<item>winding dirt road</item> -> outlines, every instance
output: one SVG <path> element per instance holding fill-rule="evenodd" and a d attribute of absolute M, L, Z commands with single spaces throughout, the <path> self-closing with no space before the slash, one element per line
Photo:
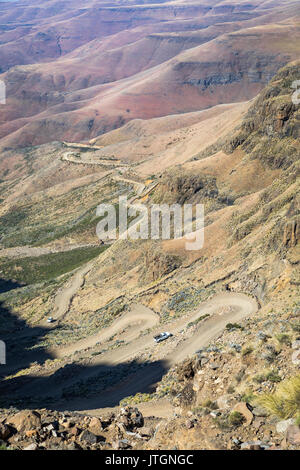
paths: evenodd
<path fill-rule="evenodd" d="M 54 320 L 58 320 L 62 319 L 69 310 L 72 300 L 74 296 L 77 292 L 84 284 L 85 276 L 91 268 L 93 264 L 93 260 L 77 270 L 77 271 L 62 289 L 59 290 L 55 298 L 54 303 L 55 308 L 52 316 Z"/>
<path fill-rule="evenodd" d="M 151 328 L 158 324 L 160 319 L 158 315 L 148 308 L 141 304 L 134 304 L 129 312 L 124 314 L 109 327 L 102 330 L 96 334 L 72 344 L 62 348 L 58 348 L 51 350 L 52 355 L 57 358 L 68 356 L 74 353 L 94 346 L 100 342 L 106 342 L 113 336 L 121 331 L 130 327 L 130 331 L 126 333 L 126 341 L 130 341 L 134 339 L 144 330 L 148 328 Z"/>
<path fill-rule="evenodd" d="M 153 387 L 172 366 L 206 346 L 222 333 L 227 323 L 232 322 L 238 322 L 252 315 L 258 308 L 256 301 L 244 294 L 227 292 L 216 295 L 204 303 L 193 313 L 168 324 L 167 329 L 173 333 L 175 338 L 159 344 L 154 343 L 153 336 L 163 329 L 158 326 L 158 316 L 148 308 L 136 303 L 131 310 L 98 334 L 63 348 L 52 351 L 59 358 L 93 346 L 100 340 L 105 343 L 112 336 L 118 332 L 123 332 L 124 328 L 131 327 L 129 334 L 126 338 L 130 342 L 115 349 L 104 352 L 99 356 L 93 356 L 87 351 L 89 362 L 89 367 L 83 367 L 76 374 L 65 378 L 62 384 L 52 383 L 50 376 L 48 384 L 41 384 L 40 390 L 41 396 L 48 394 L 59 397 L 64 387 L 72 388 L 79 381 L 83 382 L 97 376 L 104 370 L 109 370 L 113 371 L 127 362 L 138 361 L 143 352 L 150 355 L 160 351 L 162 359 L 147 363 L 122 379 L 114 386 L 105 390 L 96 397 L 71 399 L 67 404 L 68 409 L 89 411 L 89 412 L 117 405 L 121 399 L 130 395 L 151 390 Z M 198 319 L 204 315 L 209 316 L 201 321 L 196 331 L 189 338 L 187 329 L 184 335 L 183 329 L 190 323 Z M 142 330 L 153 327 L 152 332 L 141 336 Z M 30 392 L 30 387 L 25 391 Z M 61 406 L 66 407 L 65 403 Z"/>
<path fill-rule="evenodd" d="M 159 326 L 160 316 L 142 304 L 133 304 L 130 311 L 118 318 L 112 325 L 89 337 L 75 343 L 66 346 L 54 348 L 49 351 L 52 357 L 61 358 L 68 357 L 79 351 L 88 359 L 89 363 L 88 367 L 83 366 L 76 373 L 57 382 L 56 377 L 40 378 L 25 387 L 25 391 L 29 394 L 38 388 L 41 396 L 51 396 L 59 398 L 64 388 L 71 388 L 80 381 L 84 382 L 100 375 L 103 370 L 114 372 L 114 368 L 121 367 L 127 363 L 138 363 L 140 357 L 144 354 L 150 358 L 154 355 L 161 359 L 143 364 L 143 366 L 128 373 L 114 386 L 106 389 L 95 398 L 77 398 L 67 403 L 68 409 L 93 411 L 117 405 L 121 399 L 139 392 L 149 391 L 172 366 L 206 346 L 223 332 L 227 323 L 239 322 L 253 314 L 258 308 L 256 301 L 252 298 L 242 293 L 227 292 L 216 295 L 204 303 L 195 312 L 170 322 L 166 327 Z M 74 296 L 84 284 L 86 274 L 90 271 L 95 260 L 93 260 L 77 270 L 72 277 L 57 294 L 54 302 L 55 308 L 52 316 L 57 322 L 48 326 L 55 328 L 68 312 Z M 111 342 L 111 338 L 118 333 L 125 340 L 126 344 L 100 354 L 92 356 L 89 350 L 100 342 L 103 344 Z M 163 329 L 167 329 L 175 336 L 163 343 L 157 344 L 153 341 L 153 335 L 160 333 Z M 136 197 L 141 196 L 145 190 L 145 186 L 141 183 L 130 181 L 136 188 Z M 186 328 L 189 323 L 196 321 L 204 316 L 196 330 L 189 337 L 189 332 L 194 331 Z M 120 181 L 123 177 L 114 177 Z M 151 329 L 150 333 L 145 330 Z"/>

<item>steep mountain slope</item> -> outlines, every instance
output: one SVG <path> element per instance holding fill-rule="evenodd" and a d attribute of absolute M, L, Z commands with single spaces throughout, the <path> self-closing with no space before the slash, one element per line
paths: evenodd
<path fill-rule="evenodd" d="M 116 169 L 110 168 L 110 178 L 100 165 L 95 173 L 98 152 L 97 147 L 50 144 L 32 149 L 30 157 L 26 149 L 18 152 L 27 162 L 25 166 L 8 169 L 6 180 L 1 183 L 3 200 L 1 223 L 6 225 L 2 243 L 7 247 L 28 244 L 61 252 L 83 241 L 93 243 L 93 233 L 97 220 L 93 214 L 98 200 L 115 202 L 120 194 L 135 194 L 135 198 L 146 203 L 169 202 L 204 202 L 206 210 L 204 247 L 200 251 L 188 252 L 184 249 L 185 239 L 161 242 L 117 241 L 98 257 L 84 266 L 80 287 L 72 290 L 73 281 L 77 286 L 77 277 L 70 274 L 36 284 L 38 280 L 17 292 L 3 294 L 1 298 L 6 308 L 11 310 L 16 317 L 27 321 L 31 328 L 43 328 L 44 312 L 55 309 L 56 298 L 66 293 L 66 307 L 57 327 L 46 329 L 29 355 L 24 377 L 14 375 L 12 366 L 10 380 L 5 382 L 5 389 L 17 397 L 38 393 L 37 403 L 45 403 L 46 395 L 52 404 L 59 402 L 62 409 L 65 405 L 64 399 L 68 396 L 68 407 L 76 409 L 101 408 L 100 397 L 104 400 L 101 370 L 102 362 L 117 364 L 119 358 L 146 361 L 149 366 L 149 376 L 132 364 L 132 381 L 124 384 L 124 396 L 136 388 L 132 384 L 143 383 L 141 391 L 146 390 L 168 370 L 165 359 L 189 337 L 194 314 L 204 300 L 227 289 L 256 296 L 261 308 L 257 314 L 245 320 L 251 331 L 252 343 L 259 324 L 266 322 L 272 309 L 294 311 L 298 278 L 299 248 L 299 106 L 292 102 L 292 84 L 299 73 L 299 62 L 295 62 L 280 71 L 258 98 L 246 106 L 239 118 L 230 111 L 236 130 L 214 139 L 200 152 L 176 166 L 164 156 L 170 167 L 162 172 L 152 164 L 150 191 L 139 194 L 136 187 L 150 185 L 138 175 L 146 162 L 127 167 L 123 177 L 117 172 L 124 171 L 124 162 Z M 137 303 L 159 314 L 161 328 L 183 332 L 161 348 L 154 348 L 152 335 L 138 337 L 134 324 L 129 326 L 108 342 L 104 353 L 98 339 L 104 326 L 111 325 L 126 316 Z M 2 275 L 13 275 L 16 283 L 28 276 L 28 266 L 38 266 L 37 277 L 44 263 L 43 256 L 19 255 L 3 265 Z M 133 134 L 140 132 L 143 122 L 112 133 L 121 143 L 127 129 Z M 47 352 L 47 357 L 55 360 L 35 366 L 36 348 Z M 288 375 L 294 372 L 293 364 L 285 367 L 279 355 L 274 364 Z M 264 363 L 255 359 L 249 363 L 253 375 L 258 374 Z M 63 155 L 67 151 L 73 154 L 74 161 L 55 160 L 54 155 Z M 66 367 L 76 361 L 77 374 L 68 376 Z M 280 333 L 278 318 L 272 317 L 275 323 L 271 337 Z M 242 329 L 238 340 L 246 347 L 249 339 L 243 336 Z M 218 117 L 220 124 L 230 118 L 224 111 Z M 59 355 L 61 345 L 66 345 L 67 355 Z M 201 126 L 210 126 L 210 120 L 202 117 Z M 231 361 L 234 370 L 240 362 L 233 357 Z M 25 223 L 28 212 L 32 222 L 30 227 Z M 290 350 L 287 344 L 282 353 L 289 356 Z M 68 183 L 58 184 L 57 174 Z M 171 386 L 176 389 L 181 384 L 176 382 Z M 118 397 L 123 390 L 119 383 Z M 98 358 L 98 354 L 105 354 L 104 359 Z M 196 130 L 192 120 L 190 129 Z M 193 397 L 189 406 L 196 404 Z"/>
<path fill-rule="evenodd" d="M 119 194 L 135 194 L 136 200 L 149 204 L 153 202 L 204 202 L 206 208 L 204 248 L 196 252 L 186 252 L 182 240 L 158 242 L 150 241 L 118 241 L 74 273 L 8 291 L 0 295 L 3 313 L 7 317 L 4 339 L 10 344 L 12 331 L 19 339 L 18 347 L 14 346 L 14 360 L 3 370 L 5 379 L 1 384 L 3 406 L 22 402 L 22 406 L 82 410 L 101 416 L 102 428 L 94 446 L 104 437 L 107 448 L 118 448 L 123 437 L 128 440 L 128 448 L 167 449 L 176 446 L 181 449 L 298 448 L 298 429 L 293 420 L 298 404 L 291 415 L 266 398 L 284 379 L 291 380 L 290 390 L 297 386 L 299 343 L 299 312 L 297 305 L 299 289 L 299 105 L 292 102 L 293 84 L 300 72 L 300 64 L 298 60 L 282 69 L 256 99 L 246 105 L 233 130 L 213 141 L 189 161 L 184 160 L 175 167 L 170 160 L 168 169 L 152 175 L 152 190 L 138 195 L 139 169 L 144 163 L 127 168 L 122 186 L 120 173 L 114 187 L 99 165 L 99 175 L 90 175 L 90 170 L 95 173 L 98 150 L 96 146 L 49 144 L 29 150 L 18 150 L 19 162 L 22 155 L 27 164 L 8 169 L 5 181 L 1 183 L 3 199 L 1 223 L 5 222 L 7 235 L 1 242 L 14 244 L 24 237 L 24 217 L 29 210 L 35 231 L 34 240 L 44 236 L 41 224 L 58 217 L 67 218 L 71 237 L 88 233 L 87 221 L 95 229 L 96 219 L 82 219 L 80 208 L 83 202 L 93 210 L 99 199 L 114 201 Z M 127 433 L 102 406 L 116 406 L 121 397 L 123 405 L 136 403 L 156 430 L 143 439 Z M 36 277 L 42 266 L 42 256 L 28 257 L 14 255 L 12 263 L 2 265 L 2 275 L 14 272 L 16 284 L 35 266 Z M 141 132 L 154 132 L 158 123 L 146 124 L 138 121 L 106 137 L 122 144 Z M 53 312 L 58 298 L 65 301 L 56 326 L 45 328 L 45 311 Z M 69 434 L 60 432 L 55 441 L 45 433 L 38 446 L 69 445 Z M 52 240 L 60 240 L 62 250 L 71 240 L 51 228 L 52 241 L 40 238 L 39 245 L 55 248 Z M 158 346 L 153 344 L 152 336 L 161 329 L 174 331 L 174 337 Z M 66 149 L 73 152 L 74 163 L 53 158 Z M 19 447 L 23 448 L 32 442 L 32 438 L 20 429 Z M 279 419 L 291 417 L 285 440 Z M 14 410 L 2 413 L 6 423 L 15 423 Z M 197 350 L 197 354 L 177 365 L 177 360 Z M 71 219 L 85 222 L 73 231 Z M 71 185 L 60 185 L 56 179 L 58 174 Z M 184 117 L 193 129 L 195 115 Z M 179 122 L 161 121 L 176 130 Z M 145 318 L 154 322 L 143 332 Z M 93 159 L 94 165 L 85 163 L 86 154 Z M 75 446 L 87 448 L 79 437 Z M 226 121 L 230 118 L 224 112 L 217 117 Z M 7 433 L 6 443 L 16 446 Z M 44 174 L 44 179 L 37 188 L 37 180 Z M 21 189 L 27 179 L 26 195 Z M 202 126 L 211 124 L 202 117 Z M 71 419 L 79 420 L 79 416 L 70 414 Z"/>
<path fill-rule="evenodd" d="M 56 29 L 68 27 L 62 59 L 49 61 L 53 49 L 45 50 L 46 63 L 11 67 L 1 78 L 10 77 L 8 104 L 1 108 L 0 211 L 0 335 L 7 345 L 7 365 L 1 365 L 0 388 L 0 438 L 11 448 L 118 449 L 299 449 L 299 359 L 300 355 L 299 292 L 299 189 L 300 119 L 299 90 L 295 92 L 300 76 L 298 3 L 275 0 L 176 2 L 127 1 L 111 2 L 88 1 L 83 8 L 75 1 L 70 2 L 23 3 L 15 7 L 15 20 L 7 4 L 1 5 L 3 17 L 10 21 L 4 33 L 8 45 L 23 33 L 20 24 L 29 29 L 27 40 L 38 23 L 47 29 L 50 16 Z M 112 203 L 117 210 L 119 196 L 127 196 L 130 204 L 143 203 L 149 208 L 156 203 L 205 204 L 204 246 L 199 250 L 186 251 L 186 239 L 99 241 L 96 232 L 98 203 Z M 118 33 L 88 41 L 97 30 L 89 31 L 86 40 L 77 24 L 88 24 L 99 10 L 99 22 L 108 23 L 112 17 Z M 174 335 L 157 345 L 152 337 L 167 329 Z M 139 57 L 127 72 L 126 65 L 135 55 Z M 244 17 L 232 22 L 227 20 L 234 14 Z M 146 420 L 137 410 L 124 405 L 138 405 Z M 101 418 L 82 417 L 78 412 Z M 16 408 L 39 410 L 17 412 Z M 141 33 L 146 23 L 147 38 Z M 77 74 L 76 63 L 83 65 Z M 222 24 L 214 22 L 223 15 Z"/>

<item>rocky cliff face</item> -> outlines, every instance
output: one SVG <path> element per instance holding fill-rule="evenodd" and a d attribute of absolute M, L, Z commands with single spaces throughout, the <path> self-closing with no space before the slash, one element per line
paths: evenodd
<path fill-rule="evenodd" d="M 203 202 L 208 199 L 217 199 L 219 194 L 215 178 L 204 175 L 195 174 L 185 171 L 180 167 L 167 171 L 162 177 L 151 199 L 155 203 L 170 203 L 168 204 L 176 203 L 178 204 Z"/>
<path fill-rule="evenodd" d="M 279 171 L 278 176 L 261 194 L 259 203 L 235 225 L 234 236 L 237 241 L 245 238 L 252 230 L 260 224 L 270 224 L 270 231 L 265 249 L 269 249 L 272 253 L 277 250 L 283 253 L 299 244 L 299 171 L 300 151 L 299 147 L 300 117 L 300 110 L 299 105 L 293 102 L 294 84 L 300 74 L 299 62 L 295 62 L 281 70 L 266 88 L 253 103 L 241 127 L 232 138 L 227 141 L 224 147 L 229 156 L 238 149 L 242 149 L 250 160 L 259 161 L 267 169 Z"/>
<path fill-rule="evenodd" d="M 284 228 L 283 241 L 283 245 L 287 247 L 293 247 L 297 245 L 299 243 L 300 239 L 300 234 L 299 217 L 298 220 L 293 220 L 287 223 L 286 224 Z"/>
<path fill-rule="evenodd" d="M 294 64 L 281 70 L 256 100 L 250 109 L 246 118 L 240 130 L 228 143 L 226 147 L 227 151 L 231 152 L 240 145 L 253 158 L 258 158 L 264 163 L 273 168 L 286 168 L 299 160 L 300 153 L 298 143 L 300 135 L 300 112 L 299 105 L 293 102 L 293 96 L 295 92 L 293 85 L 299 78 L 300 74 L 299 63 Z"/>

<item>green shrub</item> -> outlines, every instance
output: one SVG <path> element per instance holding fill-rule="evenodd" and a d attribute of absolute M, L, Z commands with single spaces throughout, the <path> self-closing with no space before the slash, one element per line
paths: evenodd
<path fill-rule="evenodd" d="M 241 352 L 241 355 L 244 357 L 252 353 L 254 349 L 251 345 L 244 347 Z"/>
<path fill-rule="evenodd" d="M 241 397 L 241 401 L 246 403 L 250 403 L 251 405 L 251 401 L 252 402 L 254 398 L 254 393 L 253 395 L 252 391 L 247 391 L 249 392 L 245 392 Z"/>
<path fill-rule="evenodd" d="M 30 284 L 46 281 L 50 280 L 75 269 L 94 258 L 104 251 L 108 246 L 103 245 L 101 246 L 84 247 L 71 250 L 43 255 L 35 257 L 29 257 L 6 261 L 1 262 L 1 274 L 2 278 L 13 279 L 21 283 Z"/>
<path fill-rule="evenodd" d="M 203 407 L 208 408 L 212 410 L 218 409 L 218 407 L 216 403 L 216 402 L 213 401 L 209 399 L 202 403 L 202 405 Z"/>
<path fill-rule="evenodd" d="M 271 382 L 273 383 L 277 383 L 281 382 L 282 379 L 281 378 L 278 374 L 277 372 L 273 371 L 269 372 L 266 376 L 266 379 Z"/>
<path fill-rule="evenodd" d="M 277 335 L 276 334 L 276 338 L 280 344 L 291 345 L 291 340 L 289 335 L 287 334 L 282 333 Z"/>
<path fill-rule="evenodd" d="M 237 329 L 244 330 L 244 329 L 245 328 L 240 325 L 236 323 L 230 323 L 226 324 L 226 329 L 230 331 Z"/>
<path fill-rule="evenodd" d="M 245 420 L 244 416 L 240 413 L 237 411 L 232 411 L 228 417 L 228 422 L 230 426 L 237 427 L 241 425 Z"/>

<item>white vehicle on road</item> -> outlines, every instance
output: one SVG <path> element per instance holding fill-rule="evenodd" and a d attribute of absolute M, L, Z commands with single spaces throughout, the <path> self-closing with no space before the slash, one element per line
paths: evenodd
<path fill-rule="evenodd" d="M 53 323 L 55 321 L 53 317 L 48 317 L 47 320 L 48 323 Z"/>
<path fill-rule="evenodd" d="M 167 339 L 172 336 L 173 336 L 172 333 L 168 332 L 163 332 L 158 335 L 154 336 L 154 340 L 157 344 L 158 343 Z"/>

